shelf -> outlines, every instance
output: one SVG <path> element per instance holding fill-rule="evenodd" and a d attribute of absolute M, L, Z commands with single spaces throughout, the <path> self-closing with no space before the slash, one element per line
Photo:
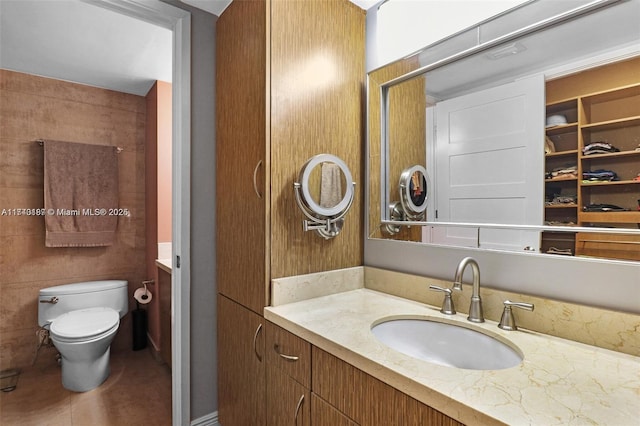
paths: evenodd
<path fill-rule="evenodd" d="M 556 157 L 572 156 L 577 154 L 579 150 L 575 149 L 577 150 L 571 150 L 559 151 L 551 153 L 549 153 L 545 155 L 547 158 Z M 640 151 L 637 152 L 640 154 Z"/>
<path fill-rule="evenodd" d="M 599 159 L 608 158 L 618 158 L 625 157 L 640 156 L 640 150 L 636 150 L 632 151 L 625 151 L 609 153 L 598 154 L 586 155 L 581 154 L 580 156 L 581 160 Z"/>
<path fill-rule="evenodd" d="M 586 130 L 592 131 L 597 130 L 608 130 L 627 127 L 636 126 L 640 126 L 640 116 L 633 116 L 619 119 L 604 121 L 595 123 L 585 124 L 581 125 L 581 129 Z"/>
<path fill-rule="evenodd" d="M 578 180 L 576 177 L 571 177 L 573 178 L 567 178 L 545 179 L 545 183 L 552 183 L 565 182 L 569 182 L 573 181 L 574 182 Z"/>
<path fill-rule="evenodd" d="M 595 186 L 599 186 L 620 185 L 629 185 L 640 184 L 640 181 L 632 180 L 622 180 L 620 181 L 582 181 L 581 184 L 582 187 Z"/>
<path fill-rule="evenodd" d="M 545 128 L 546 134 L 550 136 L 560 134 L 567 133 L 576 132 L 578 127 L 578 122 L 573 122 L 575 123 L 570 123 L 566 124 L 547 127 Z"/>
<path fill-rule="evenodd" d="M 629 211 L 625 212 L 579 212 L 579 218 L 580 222 L 603 223 L 640 223 L 640 212 L 636 211 Z"/>
<path fill-rule="evenodd" d="M 578 205 L 576 204 L 554 204 L 552 205 L 545 205 L 545 209 L 574 209 L 578 207 Z"/>

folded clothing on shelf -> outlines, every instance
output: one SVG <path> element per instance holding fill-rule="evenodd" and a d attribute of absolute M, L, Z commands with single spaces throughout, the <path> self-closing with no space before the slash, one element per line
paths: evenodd
<path fill-rule="evenodd" d="M 576 203 L 577 199 L 577 195 L 555 195 L 551 200 L 547 201 L 546 202 L 545 204 L 549 206 L 555 205 L 574 204 Z"/>
<path fill-rule="evenodd" d="M 584 155 L 604 154 L 608 153 L 619 152 L 620 150 L 614 146 L 609 143 L 601 141 L 597 141 L 599 142 L 594 142 L 589 144 L 582 149 Z"/>
<path fill-rule="evenodd" d="M 629 211 L 629 209 L 621 207 L 616 205 L 610 204 L 590 204 L 583 207 L 583 211 L 588 212 L 612 212 Z"/>
<path fill-rule="evenodd" d="M 588 181 L 615 181 L 620 180 L 615 172 L 611 170 L 601 169 L 590 171 L 585 171 L 582 173 L 583 177 L 583 180 Z"/>
<path fill-rule="evenodd" d="M 545 179 L 562 179 L 577 178 L 578 173 L 577 172 L 577 165 L 569 165 L 553 169 L 552 171 L 545 173 Z"/>

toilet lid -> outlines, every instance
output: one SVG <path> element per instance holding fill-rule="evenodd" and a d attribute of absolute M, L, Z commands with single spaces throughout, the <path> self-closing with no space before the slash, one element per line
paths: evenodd
<path fill-rule="evenodd" d="M 119 316 L 118 312 L 110 308 L 102 307 L 92 308 L 71 311 L 61 315 L 54 320 L 51 324 L 50 330 L 52 334 L 68 339 L 72 339 L 87 338 L 101 334 L 109 330 L 118 325 L 119 321 Z"/>

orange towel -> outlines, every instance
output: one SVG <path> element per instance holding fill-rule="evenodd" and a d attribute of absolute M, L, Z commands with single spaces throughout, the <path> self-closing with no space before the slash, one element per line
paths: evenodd
<path fill-rule="evenodd" d="M 118 174 L 117 147 L 47 140 L 44 144 L 44 206 L 46 211 L 45 222 L 46 236 L 45 243 L 46 247 L 79 247 L 108 246 L 114 244 L 117 225 L 117 216 L 112 213 L 118 206 Z"/>

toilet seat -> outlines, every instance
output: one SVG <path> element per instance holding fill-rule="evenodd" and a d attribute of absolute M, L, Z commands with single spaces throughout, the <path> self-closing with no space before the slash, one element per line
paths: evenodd
<path fill-rule="evenodd" d="M 119 325 L 119 313 L 111 308 L 101 307 L 71 311 L 61 315 L 52 321 L 50 328 L 51 335 L 55 340 L 69 342 L 73 342 L 90 340 L 109 333 L 116 330 Z"/>

